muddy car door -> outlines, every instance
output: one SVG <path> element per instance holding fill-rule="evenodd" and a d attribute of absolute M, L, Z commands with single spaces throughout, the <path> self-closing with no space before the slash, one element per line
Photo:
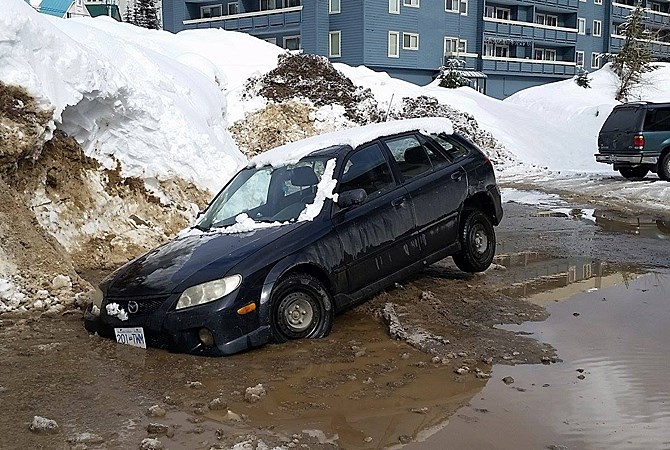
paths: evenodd
<path fill-rule="evenodd" d="M 343 163 L 337 191 L 340 195 L 360 189 L 365 190 L 366 198 L 361 204 L 345 208 L 334 205 L 333 222 L 343 249 L 350 293 L 358 292 L 420 259 L 420 247 L 418 241 L 410 243 L 414 225 L 411 200 L 405 188 L 398 186 L 380 143 L 374 143 L 356 150 L 348 155 Z"/>
<path fill-rule="evenodd" d="M 467 194 L 467 178 L 463 169 L 458 163 L 450 161 L 443 150 L 420 134 L 412 133 L 383 140 L 396 162 L 403 180 L 403 185 L 408 191 L 412 199 L 417 229 L 420 236 L 424 258 L 446 249 L 457 240 L 459 209 Z"/>

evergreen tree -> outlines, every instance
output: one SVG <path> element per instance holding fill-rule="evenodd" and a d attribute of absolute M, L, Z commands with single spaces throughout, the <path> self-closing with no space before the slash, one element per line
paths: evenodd
<path fill-rule="evenodd" d="M 578 86 L 585 88 L 590 88 L 590 80 L 588 77 L 589 72 L 582 67 L 583 66 L 579 66 L 578 71 L 578 73 L 574 80 Z"/>
<path fill-rule="evenodd" d="M 160 22 L 158 15 L 155 0 L 135 0 L 128 3 L 125 20 L 127 22 L 144 28 L 153 29 L 161 29 Z"/>
<path fill-rule="evenodd" d="M 654 68 L 651 64 L 650 36 L 644 25 L 645 14 L 644 10 L 640 4 L 639 4 L 621 27 L 621 34 L 625 37 L 625 41 L 619 53 L 614 57 L 612 65 L 613 70 L 619 78 L 619 85 L 615 96 L 616 100 L 627 100 L 633 87 L 640 83 L 642 74 L 654 70 Z"/>
<path fill-rule="evenodd" d="M 454 58 L 450 58 L 446 61 L 445 65 L 440 68 L 440 74 L 438 77 L 440 80 L 439 86 L 451 89 L 470 85 L 470 80 L 462 75 L 461 74 L 461 70 L 465 65 L 465 61 Z"/>

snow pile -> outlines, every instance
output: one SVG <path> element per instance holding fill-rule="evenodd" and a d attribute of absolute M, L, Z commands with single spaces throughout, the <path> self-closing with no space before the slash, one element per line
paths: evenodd
<path fill-rule="evenodd" d="M 0 81 L 24 87 L 44 108 L 53 108 L 53 118 L 42 138 L 48 140 L 56 126 L 75 138 L 83 147 L 87 155 L 95 157 L 108 169 L 113 169 L 119 161 L 124 176 L 149 177 L 162 180 L 179 176 L 215 193 L 244 160 L 226 130 L 226 101 L 220 87 L 210 76 L 223 78 L 213 65 L 189 55 L 196 42 L 161 31 L 142 30 L 126 24 L 120 24 L 109 18 L 64 20 L 39 14 L 22 0 L 9 0 L 0 21 Z M 171 54 L 161 54 L 156 48 L 168 48 Z"/>
<path fill-rule="evenodd" d="M 25 294 L 18 289 L 13 282 L 7 279 L 0 278 L 0 313 L 2 313 L 17 309 L 25 298 Z"/>

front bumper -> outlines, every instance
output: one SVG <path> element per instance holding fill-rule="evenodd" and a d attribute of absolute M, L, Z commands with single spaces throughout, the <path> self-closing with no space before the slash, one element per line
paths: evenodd
<path fill-rule="evenodd" d="M 602 163 L 615 164 L 644 165 L 656 165 L 658 161 L 658 156 L 629 155 L 611 154 L 595 154 L 596 161 Z"/>
<path fill-rule="evenodd" d="M 159 348 L 175 352 L 181 352 L 206 356 L 216 356 L 229 355 L 264 345 L 270 339 L 270 325 L 261 325 L 255 312 L 240 317 L 232 306 L 221 306 L 220 301 L 178 311 L 168 309 L 175 303 L 168 300 L 157 310 L 147 314 L 130 314 L 128 320 L 123 321 L 105 314 L 105 305 L 110 302 L 105 299 L 100 316 L 93 315 L 89 306 L 84 315 L 84 322 L 86 330 L 104 337 L 115 339 L 114 328 L 143 327 L 148 347 Z M 213 333 L 215 345 L 209 347 L 202 344 L 198 336 L 200 328 L 207 328 Z"/>

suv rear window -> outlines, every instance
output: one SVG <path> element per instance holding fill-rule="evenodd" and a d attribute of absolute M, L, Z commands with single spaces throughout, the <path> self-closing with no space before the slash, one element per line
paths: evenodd
<path fill-rule="evenodd" d="M 670 131 L 670 108 L 660 108 L 658 109 L 650 109 L 647 114 L 645 120 L 644 127 L 644 131 L 648 131 L 652 132 L 657 131 Z"/>
<path fill-rule="evenodd" d="M 626 130 L 637 130 L 640 123 L 640 107 L 633 108 L 615 108 L 605 122 L 602 128 L 602 131 L 606 132 Z"/>

